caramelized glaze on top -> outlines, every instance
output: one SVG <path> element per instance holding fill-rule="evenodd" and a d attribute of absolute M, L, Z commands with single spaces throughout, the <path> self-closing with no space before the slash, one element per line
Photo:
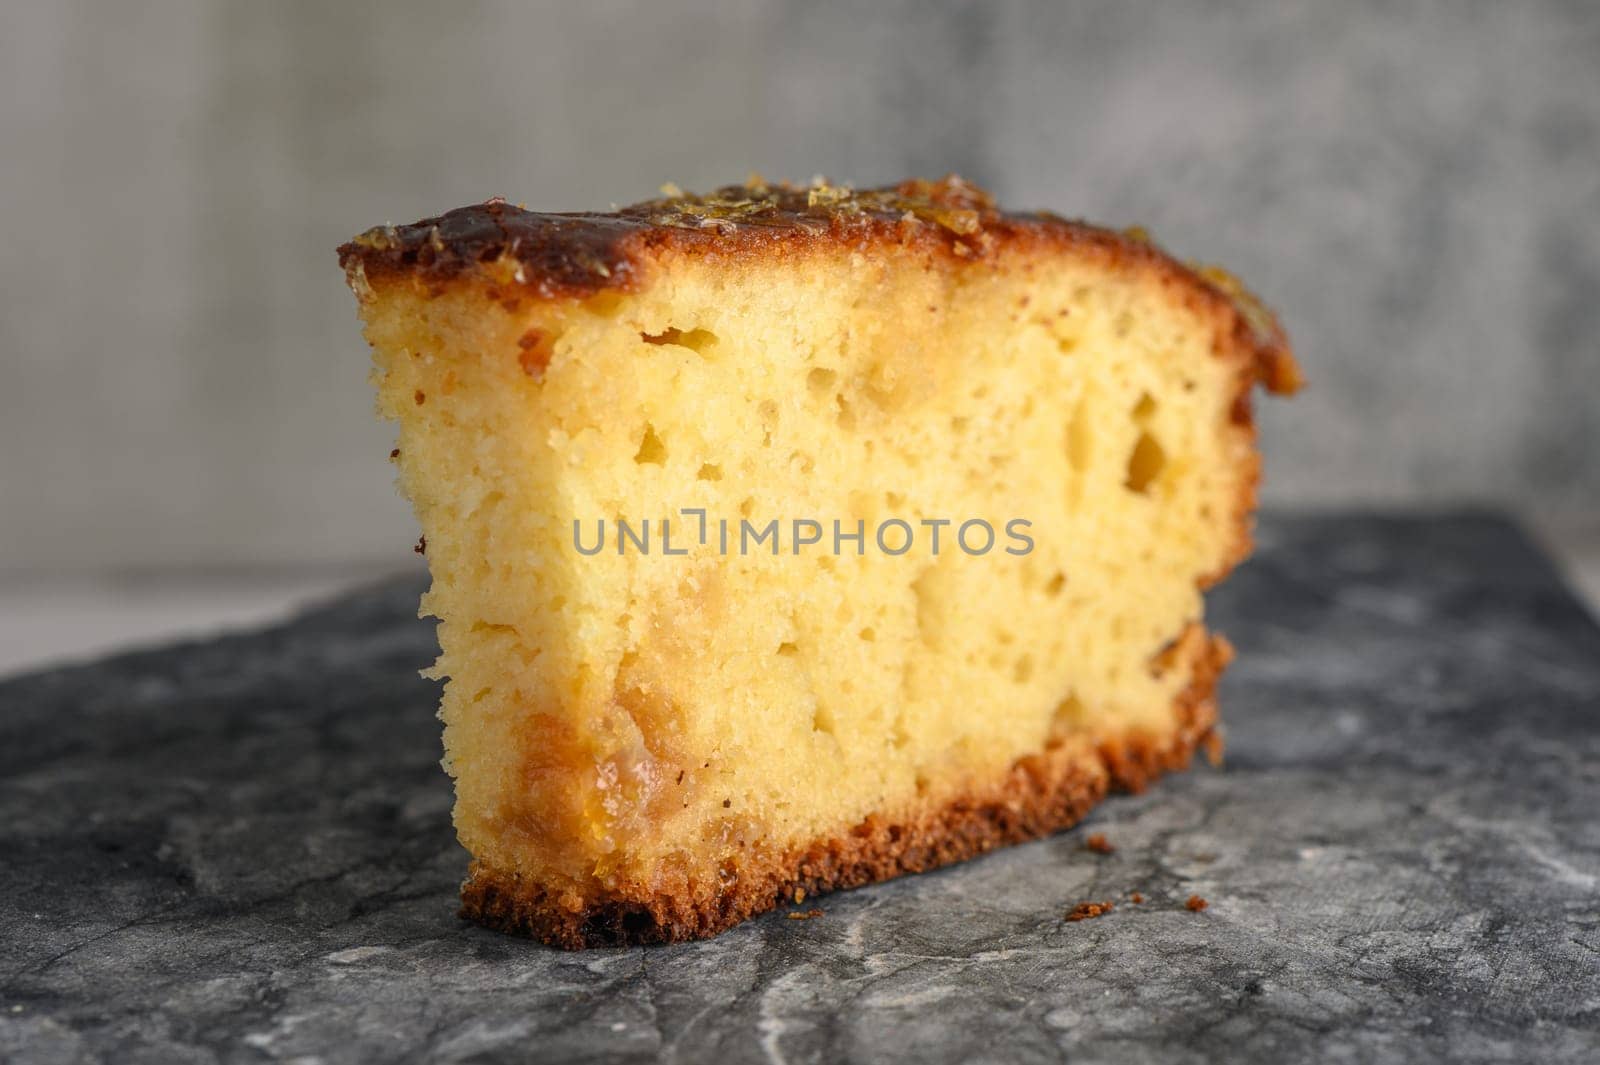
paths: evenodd
<path fill-rule="evenodd" d="M 339 248 L 340 264 L 353 276 L 359 270 L 368 281 L 403 275 L 436 286 L 490 264 L 515 261 L 513 279 L 541 298 L 584 297 L 606 289 L 628 289 L 655 253 L 671 250 L 713 255 L 757 257 L 822 242 L 868 249 L 884 242 L 921 246 L 962 259 L 981 260 L 999 245 L 1016 243 L 1069 244 L 1094 247 L 1117 258 L 1144 259 L 1175 270 L 1236 309 L 1248 345 L 1255 349 L 1260 380 L 1272 391 L 1292 392 L 1301 379 L 1277 319 L 1234 278 L 1217 267 L 1188 268 L 1164 255 L 1139 228 L 1118 233 L 1044 212 L 1003 212 L 985 190 L 952 175 L 936 181 L 912 179 L 893 186 L 859 190 L 818 179 L 806 187 L 752 178 L 701 196 L 664 186 L 662 196 L 608 213 L 540 213 L 495 198 L 405 226 L 375 226 Z"/>

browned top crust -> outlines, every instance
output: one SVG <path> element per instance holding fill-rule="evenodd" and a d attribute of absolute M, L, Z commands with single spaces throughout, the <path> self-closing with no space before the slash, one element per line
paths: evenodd
<path fill-rule="evenodd" d="M 918 245 L 963 259 L 980 260 L 1003 245 L 1076 245 L 1100 249 L 1119 259 L 1145 260 L 1223 299 L 1237 311 L 1244 343 L 1254 349 L 1259 380 L 1274 392 L 1293 392 L 1301 382 L 1285 335 L 1275 317 L 1234 278 L 1217 267 L 1188 267 L 1156 248 L 1142 231 L 1117 232 L 1043 212 L 1002 212 L 985 190 L 952 175 L 937 181 L 911 179 L 894 186 L 863 190 L 817 181 L 804 187 L 752 178 L 701 197 L 667 187 L 664 196 L 607 213 L 539 213 L 495 199 L 401 227 L 385 225 L 368 230 L 339 248 L 340 263 L 349 274 L 359 269 L 370 281 L 400 275 L 438 284 L 507 258 L 517 263 L 513 278 L 544 298 L 585 297 L 607 289 L 629 289 L 650 257 L 665 250 L 754 257 L 782 246 L 824 242 L 867 250 L 876 244 Z"/>

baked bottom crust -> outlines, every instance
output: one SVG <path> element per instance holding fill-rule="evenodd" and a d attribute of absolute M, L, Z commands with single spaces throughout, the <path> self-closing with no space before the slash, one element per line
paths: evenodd
<path fill-rule="evenodd" d="M 1137 735 L 1094 747 L 1060 744 L 1018 760 L 994 787 L 969 793 L 905 819 L 871 816 L 844 835 L 820 839 L 777 856 L 754 857 L 725 873 L 716 889 L 687 887 L 643 897 L 600 896 L 579 900 L 475 861 L 463 886 L 461 916 L 497 930 L 529 936 L 563 949 L 675 942 L 711 937 L 749 918 L 797 900 L 835 890 L 857 887 L 958 862 L 1003 846 L 1044 837 L 1074 825 L 1110 792 L 1139 792 L 1160 775 L 1187 767 L 1198 747 L 1215 763 L 1221 750 L 1214 693 L 1217 680 L 1233 653 L 1223 637 L 1207 635 L 1195 659 L 1191 680 L 1174 700 L 1175 730 L 1164 736 Z"/>

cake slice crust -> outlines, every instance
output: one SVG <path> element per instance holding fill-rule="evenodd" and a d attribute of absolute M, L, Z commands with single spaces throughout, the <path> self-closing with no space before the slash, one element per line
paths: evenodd
<path fill-rule="evenodd" d="M 744 185 L 703 198 L 675 196 L 610 215 L 550 216 L 491 202 L 404 228 L 372 230 L 340 251 L 375 351 L 381 410 L 400 423 L 400 479 L 422 522 L 435 584 L 424 605 L 440 618 L 447 766 L 457 780 L 457 831 L 475 859 L 463 895 L 465 915 L 567 947 L 707 936 L 787 899 L 933 867 L 1068 826 L 1111 789 L 1136 789 L 1215 742 L 1213 686 L 1228 650 L 1202 628 L 1200 592 L 1246 554 L 1258 467 L 1249 395 L 1256 384 L 1287 392 L 1299 380 L 1281 329 L 1229 276 L 1184 268 L 1142 239 L 1044 215 L 1003 214 L 977 189 L 950 178 L 871 191 Z M 762 527 L 770 517 L 784 529 L 751 551 L 719 549 L 708 522 Z M 999 548 L 968 550 L 968 518 L 1003 532 Z M 621 536 L 655 522 L 655 554 Z M 681 551 L 662 550 L 669 517 Z M 944 522 L 945 552 L 925 535 Z"/>
<path fill-rule="evenodd" d="M 963 861 L 1001 847 L 1042 838 L 1075 825 L 1110 792 L 1138 793 L 1163 774 L 1187 768 L 1197 750 L 1218 761 L 1221 748 L 1214 694 L 1216 681 L 1234 652 L 1224 639 L 1195 628 L 1189 639 L 1202 656 L 1190 682 L 1173 703 L 1179 725 L 1167 738 L 1139 735 L 1100 746 L 1056 741 L 1037 754 L 1019 759 L 1003 777 L 983 788 L 904 818 L 871 815 L 845 832 L 780 852 L 744 857 L 728 881 L 713 888 L 688 884 L 613 892 L 600 899 L 563 897 L 538 882 L 474 862 L 462 891 L 461 916 L 503 932 L 527 935 L 563 949 L 678 942 L 713 936 L 759 914 L 836 890 L 858 887 Z"/>

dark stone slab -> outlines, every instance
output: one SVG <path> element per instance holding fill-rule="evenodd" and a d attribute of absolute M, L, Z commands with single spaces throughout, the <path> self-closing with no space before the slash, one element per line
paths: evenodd
<path fill-rule="evenodd" d="M 0 1059 L 121 1061 L 674 1059 L 683 1061 L 1430 1060 L 1598 1060 L 1600 1052 L 1600 631 L 1514 526 L 1490 516 L 1436 518 L 1320 517 L 1267 521 L 1258 557 L 1213 597 L 1213 617 L 1242 650 L 1223 693 L 1230 740 L 1226 769 L 1179 775 L 1144 796 L 1111 800 L 1083 829 L 936 873 L 822 899 L 820 920 L 758 919 L 709 943 L 568 955 L 459 923 L 454 894 L 466 862 L 449 829 L 450 786 L 439 768 L 434 686 L 415 677 L 431 656 L 431 627 L 415 620 L 416 584 L 379 586 L 272 630 L 133 655 L 0 684 Z M 1110 916 L 1068 924 L 1060 918 L 1079 900 L 1117 900 Z M 1082 849 L 1087 830 L 1104 831 L 1118 849 L 1106 857 Z M 1210 900 L 1203 913 L 1184 908 L 1191 893 Z"/>

